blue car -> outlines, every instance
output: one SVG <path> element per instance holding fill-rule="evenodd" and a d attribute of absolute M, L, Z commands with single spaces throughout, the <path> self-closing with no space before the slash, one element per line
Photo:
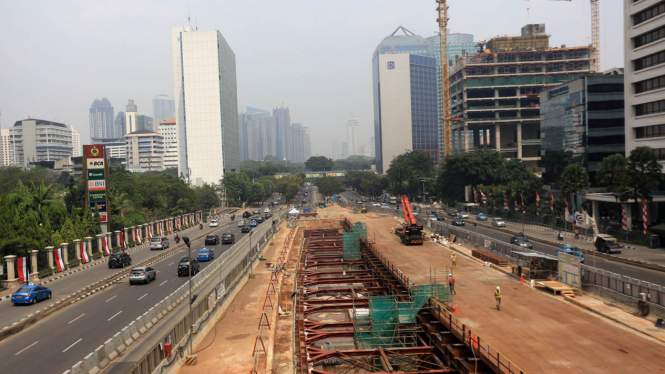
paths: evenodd
<path fill-rule="evenodd" d="M 579 257 L 582 264 L 584 264 L 585 260 L 584 261 L 584 256 L 580 250 L 572 245 L 568 244 L 565 244 L 559 247 L 558 247 L 556 251 L 557 255 L 561 252 L 567 254 L 575 255 L 575 256 Z"/>
<path fill-rule="evenodd" d="M 485 214 L 481 213 L 480 213 L 476 215 L 476 220 L 481 221 L 487 221 L 488 219 L 488 218 Z"/>
<path fill-rule="evenodd" d="M 48 288 L 41 285 L 29 285 L 20 287 L 17 291 L 12 294 L 11 301 L 14 304 L 34 304 L 41 300 L 50 299 L 52 296 L 52 291 Z"/>
<path fill-rule="evenodd" d="M 214 251 L 206 248 L 204 248 L 199 251 L 197 255 L 197 259 L 200 261 L 210 261 L 215 258 L 214 257 Z"/>
<path fill-rule="evenodd" d="M 250 223 L 250 227 L 257 227 L 257 221 L 255 220 L 251 220 Z"/>

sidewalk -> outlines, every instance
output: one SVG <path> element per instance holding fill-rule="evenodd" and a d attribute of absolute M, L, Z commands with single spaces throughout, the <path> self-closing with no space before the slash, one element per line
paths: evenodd
<path fill-rule="evenodd" d="M 454 244 L 453 249 L 463 254 L 457 257 L 458 267 L 454 270 L 457 292 L 453 300 L 458 305 L 460 313 L 456 315 L 465 325 L 528 373 L 538 372 L 555 373 L 597 373 L 662 372 L 665 359 L 664 331 L 648 331 L 653 335 L 658 336 L 658 340 L 637 332 L 632 328 L 647 329 L 643 320 L 615 310 L 605 310 L 606 306 L 594 304 L 593 308 L 599 308 L 633 328 L 602 317 L 590 311 L 573 306 L 562 297 L 557 297 L 521 284 L 505 272 L 487 268 L 470 256 L 470 251 Z M 363 215 L 348 214 L 350 220 L 367 222 L 369 236 L 378 242 L 377 248 L 406 275 L 417 283 L 430 283 L 430 270 L 447 271 L 450 266 L 451 248 L 428 241 L 422 246 L 403 246 L 396 235 L 390 233 L 390 228 L 398 225 L 396 220 L 374 216 L 370 219 Z M 503 294 L 502 310 L 496 311 L 493 293 L 496 286 L 500 286 Z M 445 282 L 445 274 L 440 274 L 437 282 Z M 586 305 L 586 297 L 575 300 Z"/>

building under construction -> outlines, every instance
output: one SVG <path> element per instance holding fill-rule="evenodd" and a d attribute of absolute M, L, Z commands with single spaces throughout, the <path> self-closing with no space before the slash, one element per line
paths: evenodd
<path fill-rule="evenodd" d="M 484 52 L 458 59 L 450 74 L 450 94 L 452 126 L 453 152 L 467 152 L 482 148 L 492 149 L 503 152 L 506 158 L 518 158 L 535 167 L 540 159 L 540 113 L 539 94 L 544 88 L 575 79 L 593 72 L 594 52 L 592 46 L 551 48 L 544 23 L 524 26 L 519 37 L 498 36 L 480 45 Z"/>

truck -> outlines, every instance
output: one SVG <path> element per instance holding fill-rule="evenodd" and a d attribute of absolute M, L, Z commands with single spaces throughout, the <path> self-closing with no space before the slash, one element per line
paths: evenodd
<path fill-rule="evenodd" d="M 402 226 L 395 229 L 395 234 L 399 236 L 403 244 L 408 245 L 423 245 L 424 241 L 423 232 L 423 227 L 421 223 L 417 222 L 412 212 L 407 196 L 402 196 L 401 199 L 402 208 L 404 219 Z"/>
<path fill-rule="evenodd" d="M 395 196 L 391 196 L 390 199 L 390 204 L 397 204 L 397 197 Z"/>

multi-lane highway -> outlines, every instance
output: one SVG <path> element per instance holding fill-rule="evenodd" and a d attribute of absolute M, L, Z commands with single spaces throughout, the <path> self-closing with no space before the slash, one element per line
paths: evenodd
<path fill-rule="evenodd" d="M 0 351 L 4 352 L 4 356 L 0 363 L 0 372 L 25 373 L 62 373 L 93 350 L 185 283 L 189 278 L 177 276 L 177 266 L 180 258 L 187 255 L 187 247 L 150 266 L 157 270 L 157 279 L 149 284 L 130 286 L 126 279 L 57 312 L 16 335 L 0 342 Z M 214 234 L 234 233 L 237 243 L 245 234 L 241 233 L 236 221 L 227 226 L 214 230 Z M 216 258 L 233 247 L 233 245 L 223 245 L 205 246 L 214 250 Z M 194 257 L 203 246 L 203 239 L 192 244 L 191 253 Z M 270 225 L 273 220 L 269 219 L 259 226 Z M 210 262 L 201 262 L 202 271 Z M 283 206 L 278 206 L 270 209 L 276 210 Z"/>

